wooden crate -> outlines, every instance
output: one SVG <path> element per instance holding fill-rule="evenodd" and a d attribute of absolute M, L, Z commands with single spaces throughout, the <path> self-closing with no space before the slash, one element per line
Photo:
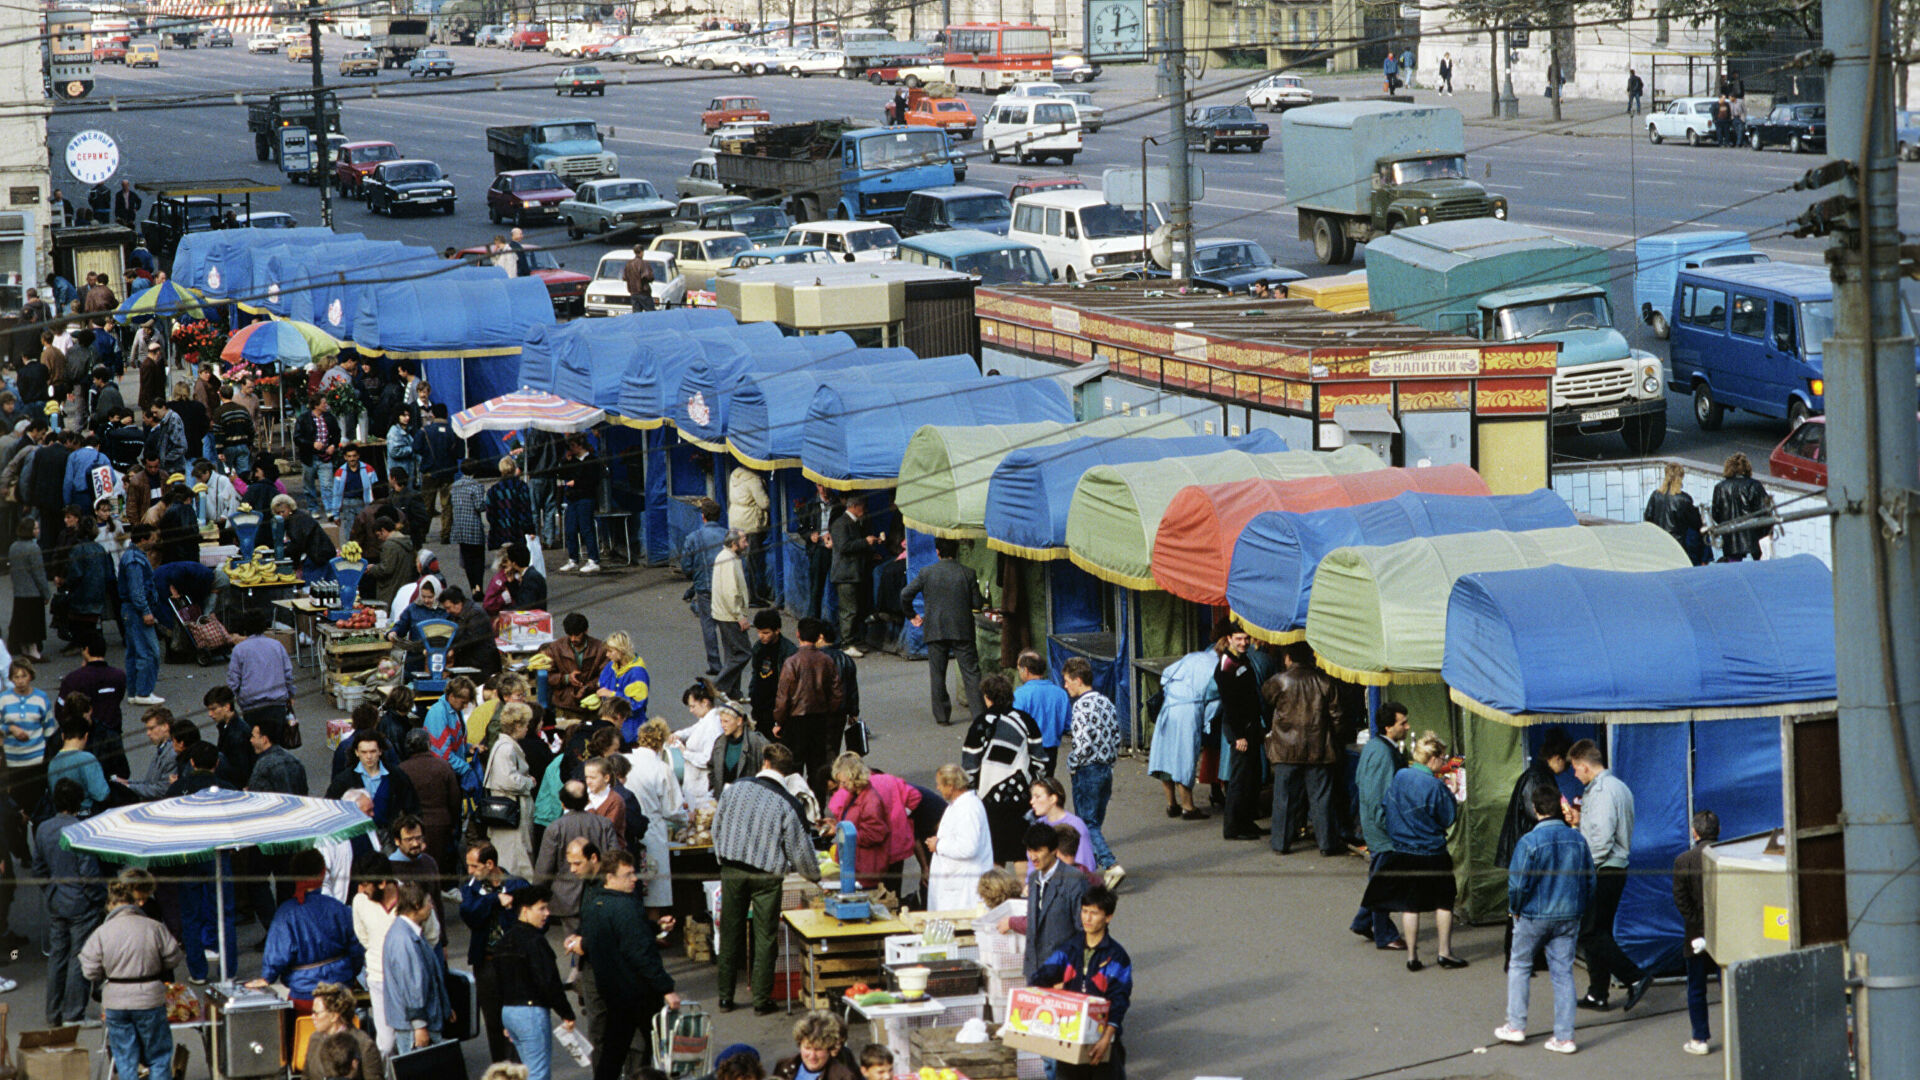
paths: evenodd
<path fill-rule="evenodd" d="M 808 948 L 804 957 L 805 973 L 812 982 L 814 996 L 809 1003 L 809 1008 L 826 1009 L 849 988 L 861 981 L 878 987 L 882 973 L 882 943 L 879 938 L 863 940 L 834 941 L 828 949 Z"/>
<path fill-rule="evenodd" d="M 912 1029 L 909 1033 L 910 1066 L 915 1072 L 924 1067 L 954 1069 L 972 1080 L 1016 1080 L 1018 1067 L 1016 1051 L 993 1039 L 985 1043 L 962 1044 L 955 1041 L 961 1027 L 936 1026 Z"/>

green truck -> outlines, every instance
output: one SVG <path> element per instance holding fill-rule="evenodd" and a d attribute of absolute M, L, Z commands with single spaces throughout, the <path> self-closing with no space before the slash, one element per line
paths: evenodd
<path fill-rule="evenodd" d="M 1280 121 L 1288 200 L 1298 209 L 1299 238 L 1312 241 L 1317 259 L 1330 266 L 1351 262 L 1355 244 L 1369 242 L 1400 227 L 1449 220 L 1507 217 L 1507 202 L 1467 178 L 1463 119 L 1456 109 L 1374 100 L 1363 100 L 1302 107 L 1284 112 Z"/>
<path fill-rule="evenodd" d="M 323 110 L 315 110 L 313 90 L 275 92 L 265 101 L 248 104 L 248 128 L 254 136 L 257 161 L 280 163 L 280 129 L 292 127 L 305 128 L 310 141 L 341 132 L 340 108 L 338 99 L 330 92 L 325 94 Z M 304 180 L 312 179 L 301 172 L 294 178 Z"/>
<path fill-rule="evenodd" d="M 1661 360 L 1650 352 L 1631 348 L 1615 326 L 1609 297 L 1610 269 L 1606 251 L 1510 221 L 1473 220 L 1402 228 L 1370 245 L 1367 257 L 1368 296 L 1373 310 L 1430 330 L 1494 341 L 1554 342 L 1560 347 L 1552 389 L 1552 426 L 1556 435 L 1620 433 L 1630 451 L 1641 456 L 1658 451 L 1666 434 L 1665 378 Z"/>

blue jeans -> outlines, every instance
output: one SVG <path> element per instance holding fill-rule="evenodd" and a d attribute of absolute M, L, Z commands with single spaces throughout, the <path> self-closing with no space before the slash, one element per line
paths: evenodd
<path fill-rule="evenodd" d="M 1103 825 L 1112 791 L 1112 763 L 1088 763 L 1071 769 L 1072 804 L 1075 812 L 1087 825 L 1090 843 L 1094 852 L 1097 870 L 1106 870 L 1118 862 L 1103 835 Z"/>
<path fill-rule="evenodd" d="M 1402 933 L 1395 923 L 1392 912 L 1367 908 L 1363 905 L 1358 910 L 1349 927 L 1356 934 L 1371 935 L 1377 948 L 1387 948 L 1394 942 L 1402 940 Z M 1387 852 L 1373 851 L 1370 855 L 1368 876 L 1369 880 L 1378 872 Z"/>
<path fill-rule="evenodd" d="M 1517 915 L 1514 919 L 1513 947 L 1509 959 L 1507 1006 L 1507 1026 L 1522 1032 L 1526 1031 L 1533 955 L 1544 945 L 1553 993 L 1553 1037 L 1561 1041 L 1573 1041 L 1577 1001 L 1573 968 L 1575 945 L 1581 925 L 1580 919 L 1536 920 Z"/>
<path fill-rule="evenodd" d="M 302 465 L 303 494 L 308 512 L 315 517 L 320 517 L 325 511 L 320 485 L 323 472 L 330 471 L 323 468 L 323 463 L 316 460 Z"/>
<path fill-rule="evenodd" d="M 243 444 L 225 447 L 219 452 L 225 457 L 229 472 L 233 477 L 246 478 L 251 473 L 252 455 L 251 446 Z"/>
<path fill-rule="evenodd" d="M 1689 952 L 1686 957 L 1687 987 L 1687 1001 L 1693 1039 L 1700 1042 L 1708 1042 L 1711 1038 L 1707 997 L 1708 980 L 1716 964 L 1709 954 Z"/>
<path fill-rule="evenodd" d="M 102 921 L 103 913 L 96 909 L 80 916 L 72 917 L 49 915 L 49 948 L 45 1014 L 47 1025 L 84 1020 L 90 994 L 90 985 L 83 972 L 78 957 L 83 944 Z"/>
<path fill-rule="evenodd" d="M 502 1022 L 513 1042 L 513 1046 L 527 1072 L 527 1080 L 549 1080 L 551 1074 L 552 1040 L 548 1010 L 542 1007 L 529 1005 L 504 1006 L 501 1011 Z"/>
<path fill-rule="evenodd" d="M 212 881 L 203 879 L 212 876 L 212 863 L 203 863 L 187 868 L 195 880 L 181 881 L 178 886 L 182 928 L 182 946 L 189 975 L 202 981 L 208 977 L 207 951 L 219 949 L 219 929 L 215 919 L 215 895 Z M 226 925 L 226 978 L 237 976 L 239 947 L 234 912 L 237 908 L 230 864 L 224 869 L 227 880 L 223 891 L 227 900 L 222 909 Z"/>
<path fill-rule="evenodd" d="M 136 1077 L 140 1065 L 145 1064 L 153 1078 L 170 1076 L 174 1045 L 164 1005 L 148 1009 L 105 1009 L 104 1016 L 107 1039 L 117 1074 L 122 1077 Z"/>
<path fill-rule="evenodd" d="M 552 547 L 558 544 L 556 521 L 558 514 L 556 503 L 557 489 L 553 480 L 540 478 L 529 478 L 528 481 L 533 511 L 537 526 L 536 530 L 544 547 Z"/>
<path fill-rule="evenodd" d="M 583 546 L 588 561 L 598 561 L 598 548 L 594 516 L 597 506 L 596 502 L 590 499 L 582 499 L 569 502 L 565 505 L 565 545 L 570 561 L 577 561 Z"/>
<path fill-rule="evenodd" d="M 211 432 L 203 435 L 201 449 L 201 457 L 210 461 L 216 457 L 216 442 Z"/>
<path fill-rule="evenodd" d="M 153 694 L 156 686 L 160 661 L 159 641 L 155 627 L 144 624 L 140 614 L 131 605 L 122 603 L 121 612 L 125 627 L 129 697 L 141 697 Z"/>

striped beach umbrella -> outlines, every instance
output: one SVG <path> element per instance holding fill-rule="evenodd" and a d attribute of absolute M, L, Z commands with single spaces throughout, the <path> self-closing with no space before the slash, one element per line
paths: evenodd
<path fill-rule="evenodd" d="M 270 854 L 309 849 L 329 840 L 347 839 L 371 830 L 373 821 L 351 804 L 337 800 L 272 793 L 232 791 L 214 788 L 196 793 L 108 810 L 70 826 L 60 837 L 64 847 L 118 863 L 138 866 L 171 865 L 205 861 L 218 852 L 255 846 Z"/>
<path fill-rule="evenodd" d="M 115 318 L 124 323 L 143 321 L 157 316 L 176 317 L 205 318 L 206 305 L 204 296 L 197 290 L 169 280 L 130 295 L 114 312 Z"/>
<path fill-rule="evenodd" d="M 606 417 L 605 410 L 568 401 L 549 393 L 523 388 L 517 391 L 481 403 L 452 417 L 452 426 L 458 437 L 467 438 L 483 430 L 504 431 L 520 431 L 534 429 L 565 434 L 585 431 L 604 421 Z"/>
<path fill-rule="evenodd" d="M 232 335 L 221 351 L 221 358 L 229 363 L 243 362 L 266 366 L 290 365 L 301 366 L 325 356 L 336 355 L 342 347 L 338 341 L 319 327 L 299 320 L 276 319 L 253 323 Z"/>

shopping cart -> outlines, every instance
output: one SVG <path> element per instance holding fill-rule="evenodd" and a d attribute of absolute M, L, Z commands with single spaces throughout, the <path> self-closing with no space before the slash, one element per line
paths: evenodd
<path fill-rule="evenodd" d="M 169 643 L 173 658 L 185 659 L 190 654 L 199 666 L 209 666 L 227 653 L 230 647 L 230 635 L 218 618 L 203 611 L 198 605 L 179 597 L 169 596 L 168 602 L 176 620 L 176 626 Z"/>

